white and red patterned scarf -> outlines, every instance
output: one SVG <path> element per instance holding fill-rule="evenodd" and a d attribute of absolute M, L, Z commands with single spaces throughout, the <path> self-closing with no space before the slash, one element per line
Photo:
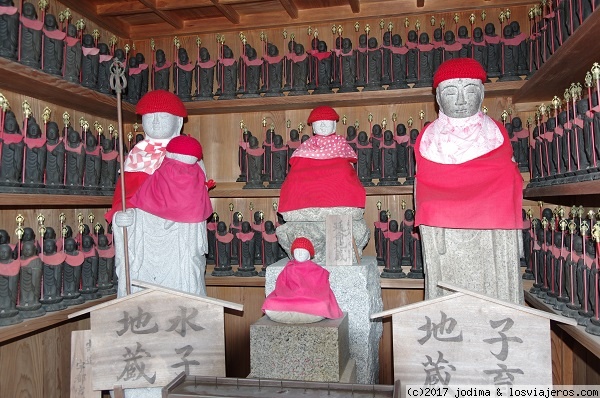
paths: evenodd
<path fill-rule="evenodd" d="M 170 139 L 162 140 L 157 140 L 146 138 L 135 145 L 126 157 L 125 160 L 124 168 L 126 172 L 144 172 L 151 175 L 162 163 L 166 153 L 166 147 Z"/>
<path fill-rule="evenodd" d="M 317 135 L 313 136 L 299 146 L 293 153 L 292 157 L 299 157 L 315 159 L 324 159 L 345 158 L 357 160 L 357 156 L 350 145 L 347 142 L 345 138 L 334 133 L 327 136 L 321 136 Z"/>

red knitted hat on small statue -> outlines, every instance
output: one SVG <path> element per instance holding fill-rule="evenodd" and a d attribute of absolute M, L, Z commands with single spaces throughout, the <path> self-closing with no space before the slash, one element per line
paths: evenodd
<path fill-rule="evenodd" d="M 433 87 L 435 90 L 441 82 L 451 79 L 460 78 L 468 78 L 481 80 L 483 84 L 487 80 L 487 76 L 485 70 L 479 62 L 471 58 L 456 58 L 445 61 L 441 64 L 436 72 L 435 71 L 433 82 Z"/>
<path fill-rule="evenodd" d="M 306 249 L 309 253 L 312 259 L 313 256 L 314 258 L 315 251 L 314 253 L 314 248 L 312 242 L 308 239 L 304 237 L 298 237 L 300 238 L 296 238 L 292 244 L 291 249 L 292 255 L 294 251 L 294 250 L 299 248 Z M 322 120 L 324 119 L 319 119 Z"/>
<path fill-rule="evenodd" d="M 328 120 L 339 122 L 339 116 L 336 111 L 332 108 L 328 106 L 320 106 L 313 109 L 308 117 L 307 124 L 310 125 L 315 121 Z"/>
<path fill-rule="evenodd" d="M 167 145 L 166 150 L 167 152 L 172 153 L 187 155 L 195 157 L 199 160 L 202 159 L 203 154 L 203 150 L 201 145 L 199 141 L 193 137 L 189 136 L 180 135 L 175 137 L 171 139 Z"/>
<path fill-rule="evenodd" d="M 187 111 L 181 99 L 171 92 L 164 90 L 153 90 L 144 95 L 137 104 L 136 109 L 137 114 L 142 115 L 159 112 L 165 112 L 176 116 L 183 117 L 187 117 Z"/>

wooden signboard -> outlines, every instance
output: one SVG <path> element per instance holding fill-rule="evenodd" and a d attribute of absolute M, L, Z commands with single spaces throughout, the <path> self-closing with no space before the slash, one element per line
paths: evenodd
<path fill-rule="evenodd" d="M 549 318 L 566 318 L 554 316 L 526 307 L 504 302 L 461 289 L 451 288 L 461 292 L 375 314 L 372 318 L 392 314 L 394 371 L 394 378 L 404 385 L 432 385 L 445 386 L 490 385 L 503 386 L 516 384 L 523 385 L 552 385 L 552 377 Z"/>
<path fill-rule="evenodd" d="M 352 265 L 353 261 L 352 254 L 353 250 L 352 241 L 353 243 L 352 228 L 352 219 L 350 215 L 328 215 L 326 218 L 326 266 Z"/>
<path fill-rule="evenodd" d="M 91 345 L 91 330 L 82 330 L 71 332 L 71 371 L 70 398 L 101 398 L 101 391 L 94 391 L 92 387 Z"/>
<path fill-rule="evenodd" d="M 105 307 L 91 311 L 91 318 L 93 373 L 92 383 L 95 390 L 110 390 L 116 385 L 128 388 L 165 386 L 181 372 L 211 376 L 225 376 L 224 315 L 223 306 L 212 302 L 208 299 L 201 300 L 180 294 L 173 294 L 166 290 L 141 291 L 146 294 L 132 295 L 116 301 Z"/>

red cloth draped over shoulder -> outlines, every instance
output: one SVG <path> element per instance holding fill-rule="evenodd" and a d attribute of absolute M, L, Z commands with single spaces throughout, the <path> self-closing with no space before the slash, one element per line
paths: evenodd
<path fill-rule="evenodd" d="M 329 280 L 329 271 L 311 261 L 299 262 L 295 260 L 290 260 L 283 269 L 277 278 L 275 288 L 265 300 L 261 310 L 282 311 L 290 311 L 336 319 L 341 318 L 343 314 L 330 287 Z"/>
<path fill-rule="evenodd" d="M 504 138 L 503 145 L 484 155 L 461 164 L 442 164 L 430 161 L 420 155 L 420 143 L 424 130 L 418 137 L 414 153 L 417 165 L 415 196 L 416 207 L 415 225 L 424 225 L 447 228 L 482 229 L 521 229 L 523 225 L 522 214 L 522 197 L 523 181 L 516 164 L 511 160 L 513 153 L 509 138 L 504 126 L 496 121 Z"/>
<path fill-rule="evenodd" d="M 351 207 L 364 208 L 366 203 L 366 192 L 359 180 L 350 160 L 345 158 L 321 159 L 314 159 L 299 157 L 291 157 L 290 162 L 291 168 L 282 186 L 278 211 L 284 212 L 306 208 L 319 207 Z"/>
<path fill-rule="evenodd" d="M 149 176 L 149 174 L 142 172 L 125 172 L 124 177 L 126 190 L 125 194 L 126 200 L 126 208 L 132 208 L 130 201 L 139 188 Z M 111 223 L 114 215 L 117 211 L 122 211 L 121 196 L 121 188 L 120 177 L 116 183 L 111 209 L 104 215 L 107 222 Z"/>

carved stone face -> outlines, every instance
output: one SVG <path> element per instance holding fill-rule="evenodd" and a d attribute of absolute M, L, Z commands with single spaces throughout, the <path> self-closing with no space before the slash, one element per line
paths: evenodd
<path fill-rule="evenodd" d="M 56 30 L 57 26 L 56 17 L 52 14 L 46 14 L 45 18 L 44 19 L 44 25 L 47 30 Z"/>
<path fill-rule="evenodd" d="M 136 54 L 136 58 L 138 62 L 138 65 L 145 63 L 145 58 L 143 54 L 139 52 Z"/>
<path fill-rule="evenodd" d="M 452 30 L 447 30 L 444 35 L 444 40 L 445 38 L 446 43 L 452 43 L 455 41 L 455 37 L 454 32 L 450 31 Z"/>
<path fill-rule="evenodd" d="M 12 251 L 9 245 L 7 244 L 3 244 L 1 245 L 0 246 L 0 261 L 5 263 L 10 261 L 12 257 Z"/>
<path fill-rule="evenodd" d="M 318 50 L 319 52 L 323 52 L 327 51 L 327 46 L 325 42 L 323 41 L 319 41 L 318 46 Z"/>
<path fill-rule="evenodd" d="M 489 36 L 494 35 L 495 33 L 495 27 L 493 23 L 487 23 L 485 27 L 485 34 Z"/>
<path fill-rule="evenodd" d="M 31 3 L 23 3 L 23 16 L 29 19 L 37 19 L 37 14 L 34 5 Z"/>
<path fill-rule="evenodd" d="M 474 29 L 473 33 L 473 37 L 475 40 L 476 41 L 481 41 L 481 40 L 483 37 L 483 32 L 481 28 L 478 27 Z"/>
<path fill-rule="evenodd" d="M 506 38 L 512 38 L 513 36 L 513 30 L 511 26 L 509 25 L 508 25 L 503 28 L 503 37 Z"/>
<path fill-rule="evenodd" d="M 384 133 L 384 141 L 389 142 L 393 141 L 393 135 L 392 131 L 388 130 L 387 129 Z"/>
<path fill-rule="evenodd" d="M 410 209 L 406 209 L 404 215 L 405 220 L 410 221 L 414 220 L 414 212 Z"/>
<path fill-rule="evenodd" d="M 363 145 L 367 143 L 368 137 L 366 132 L 365 131 L 361 131 L 358 135 L 358 141 Z"/>
<path fill-rule="evenodd" d="M 450 79 L 440 83 L 437 88 L 436 93 L 436 99 L 441 112 L 451 118 L 465 118 L 475 115 L 481 108 L 484 96 L 484 92 L 483 83 L 477 79 Z"/>
<path fill-rule="evenodd" d="M 106 139 L 106 138 L 101 141 L 102 150 L 103 148 L 104 152 L 111 151 L 112 149 L 112 143 L 110 139 Z"/>
<path fill-rule="evenodd" d="M 333 120 L 323 120 L 319 121 L 312 122 L 312 128 L 315 135 L 323 136 L 327 136 L 331 135 L 335 133 L 336 126 L 336 122 Z"/>
<path fill-rule="evenodd" d="M 71 24 L 69 24 L 67 28 L 67 35 L 70 37 L 76 37 L 77 35 L 77 29 L 75 25 Z M 24 4 L 28 4 L 30 3 L 26 3 Z"/>
<path fill-rule="evenodd" d="M 344 38 L 342 42 L 342 48 L 346 51 L 351 49 L 352 47 L 352 43 L 350 39 L 348 38 Z"/>
<path fill-rule="evenodd" d="M 254 48 L 250 47 L 251 48 L 248 48 L 246 52 L 248 59 L 252 60 L 256 59 L 257 55 L 256 51 Z"/>
<path fill-rule="evenodd" d="M 68 238 L 66 239 L 65 240 L 64 247 L 66 252 L 72 252 L 76 250 L 76 243 L 74 239 L 72 238 Z"/>
<path fill-rule="evenodd" d="M 57 140 L 58 136 L 58 126 L 56 122 L 49 122 L 47 125 L 47 139 L 51 141 Z"/>
<path fill-rule="evenodd" d="M 294 48 L 294 51 L 296 55 L 300 55 L 304 54 L 304 46 L 302 44 L 298 43 L 297 43 Z"/>
<path fill-rule="evenodd" d="M 242 231 L 243 233 L 247 233 L 250 232 L 251 228 L 251 226 L 249 222 L 248 221 L 244 221 L 243 223 L 242 221 Z"/>
<path fill-rule="evenodd" d="M 395 220 L 391 220 L 389 223 L 389 228 L 391 232 L 397 232 L 398 230 L 398 222 Z"/>
<path fill-rule="evenodd" d="M 102 234 L 98 236 L 98 243 L 99 247 L 107 247 L 108 245 L 108 238 L 103 234 Z"/>
<path fill-rule="evenodd" d="M 372 128 L 372 132 L 373 136 L 380 137 L 382 134 L 382 129 L 381 125 L 378 124 L 374 124 Z"/>
<path fill-rule="evenodd" d="M 105 43 L 99 43 L 98 46 L 99 50 L 99 54 L 106 55 L 110 54 L 109 53 L 109 49 L 107 44 Z"/>
<path fill-rule="evenodd" d="M 224 58 L 233 58 L 233 53 L 230 47 L 225 46 L 223 50 L 223 54 Z"/>
<path fill-rule="evenodd" d="M 79 137 L 79 135 L 76 130 L 70 129 L 67 136 L 68 142 L 72 144 L 78 144 L 80 140 Z"/>
<path fill-rule="evenodd" d="M 125 60 L 125 54 L 123 49 L 116 49 L 114 55 L 120 62 L 124 62 Z"/>
<path fill-rule="evenodd" d="M 401 123 L 396 126 L 396 134 L 400 136 L 405 135 L 406 133 L 406 126 L 403 124 Z"/>
<path fill-rule="evenodd" d="M 408 33 L 408 41 L 416 43 L 417 41 L 417 32 L 413 30 L 410 30 Z"/>
<path fill-rule="evenodd" d="M 258 147 L 258 140 L 255 136 L 251 136 L 248 140 L 249 146 L 254 149 Z"/>
<path fill-rule="evenodd" d="M 278 49 L 275 45 L 271 45 L 270 47 L 269 45 L 268 52 L 269 56 L 277 56 L 278 54 Z"/>
<path fill-rule="evenodd" d="M 4 131 L 10 133 L 17 133 L 18 131 L 18 123 L 14 114 L 12 111 L 8 111 L 5 115 L 4 127 Z"/>
<path fill-rule="evenodd" d="M 180 134 L 179 133 L 183 124 L 183 118 L 164 112 L 156 112 L 154 113 L 149 113 L 142 116 L 142 125 L 145 133 L 149 138 L 158 139 L 168 139 Z"/>
<path fill-rule="evenodd" d="M 82 43 L 83 47 L 85 47 L 90 48 L 94 46 L 94 41 L 93 37 L 89 34 L 84 34 L 82 39 Z"/>
<path fill-rule="evenodd" d="M 378 45 L 377 40 L 375 37 L 370 37 L 368 41 L 368 45 L 369 49 L 373 49 L 377 48 Z"/>
<path fill-rule="evenodd" d="M 92 237 L 88 235 L 83 235 L 82 238 L 82 248 L 84 249 L 88 249 L 92 248 L 94 242 L 93 241 Z"/>
<path fill-rule="evenodd" d="M 227 225 L 224 223 L 226 222 L 219 222 L 217 225 L 217 230 L 220 235 L 224 235 L 227 231 Z"/>
<path fill-rule="evenodd" d="M 461 38 L 467 38 L 468 32 L 467 27 L 463 25 L 464 26 L 460 26 L 458 30 L 458 36 Z"/>
<path fill-rule="evenodd" d="M 383 38 L 383 44 L 389 46 L 391 41 L 391 33 L 388 31 L 384 33 Z"/>
<path fill-rule="evenodd" d="M 388 218 L 387 211 L 383 210 L 381 210 L 379 216 L 380 223 L 381 222 L 387 222 L 388 220 Z"/>
<path fill-rule="evenodd" d="M 428 34 L 424 32 L 425 33 L 421 33 L 421 35 L 419 37 L 419 43 L 422 44 L 428 44 L 429 42 L 429 38 Z"/>
<path fill-rule="evenodd" d="M 202 47 L 200 50 L 200 57 L 202 62 L 206 62 L 206 61 L 210 60 L 210 55 L 208 51 L 205 47 Z"/>
<path fill-rule="evenodd" d="M 157 65 L 161 66 L 165 63 L 166 59 L 164 51 L 161 49 L 160 49 L 156 51 L 156 61 Z"/>
<path fill-rule="evenodd" d="M 46 227 L 46 229 L 43 236 L 44 240 L 49 239 L 56 239 L 56 233 L 53 227 Z"/>
<path fill-rule="evenodd" d="M 442 40 L 442 32 L 441 28 L 436 28 L 434 31 L 434 40 L 439 42 L 440 41 Z"/>
<path fill-rule="evenodd" d="M 299 133 L 296 129 L 292 129 L 291 131 L 290 129 L 290 139 L 293 141 L 298 141 L 299 137 Z"/>
<path fill-rule="evenodd" d="M 522 125 L 522 121 L 521 121 L 520 117 L 514 117 L 512 120 L 513 129 L 516 131 L 521 129 Z"/>
<path fill-rule="evenodd" d="M 39 125 L 34 121 L 30 120 L 28 126 L 27 132 L 27 136 L 30 138 L 40 138 L 42 135 L 41 129 Z"/>
<path fill-rule="evenodd" d="M 392 45 L 396 47 L 398 47 L 402 45 L 402 40 L 400 35 L 398 34 L 394 34 L 392 37 Z"/>
<path fill-rule="evenodd" d="M 359 37 L 359 46 L 362 47 L 366 47 L 367 43 L 367 36 L 365 34 L 361 34 Z"/>
<path fill-rule="evenodd" d="M 281 135 L 275 134 L 273 138 L 273 143 L 276 148 L 280 148 L 283 147 L 283 138 Z"/>
<path fill-rule="evenodd" d="M 129 67 L 132 68 L 137 68 L 138 66 L 138 62 L 136 58 L 135 57 L 131 57 L 129 60 Z"/>
<path fill-rule="evenodd" d="M 0 229 L 0 244 L 5 244 L 10 243 L 10 236 L 9 236 L 7 231 L 2 229 Z"/>
<path fill-rule="evenodd" d="M 513 32 L 513 35 L 518 35 L 520 32 L 520 26 L 518 22 L 516 21 L 512 21 L 510 24 L 511 27 Z"/>
<path fill-rule="evenodd" d="M 31 242 L 24 242 L 22 247 L 22 251 L 21 255 L 27 258 L 32 256 L 36 254 L 36 249 L 34 243 L 34 242 L 29 241 Z M 53 241 L 48 241 L 51 242 Z"/>
<path fill-rule="evenodd" d="M 347 131 L 347 138 L 351 140 L 355 138 L 357 134 L 356 129 L 354 126 L 348 126 Z"/>
<path fill-rule="evenodd" d="M 43 250 L 44 254 L 54 254 L 56 251 L 56 244 L 54 240 L 44 240 L 43 246 Z"/>
<path fill-rule="evenodd" d="M 264 226 L 267 233 L 272 233 L 276 230 L 275 229 L 274 225 L 272 221 L 266 221 Z"/>
<path fill-rule="evenodd" d="M 22 238 L 23 241 L 31 241 L 35 240 L 35 234 L 32 228 L 26 227 L 24 230 Z"/>
<path fill-rule="evenodd" d="M 304 262 L 310 259 L 310 254 L 308 250 L 303 248 L 296 248 L 293 253 L 294 259 L 299 262 Z"/>

